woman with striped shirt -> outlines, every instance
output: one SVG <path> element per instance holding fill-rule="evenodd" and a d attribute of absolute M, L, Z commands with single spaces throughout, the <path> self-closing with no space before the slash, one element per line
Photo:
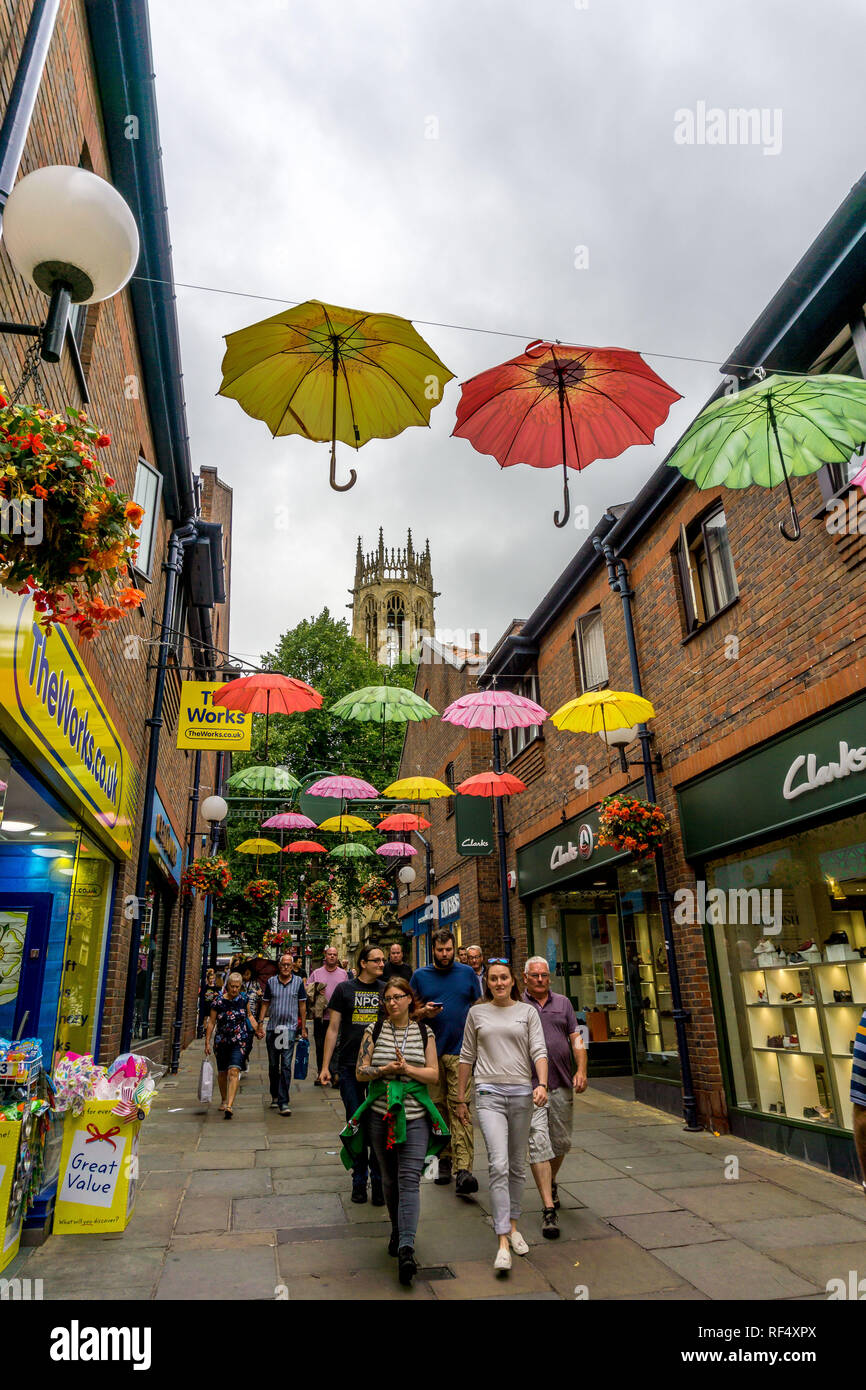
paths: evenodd
<path fill-rule="evenodd" d="M 369 1137 L 381 1169 L 384 1193 L 392 1225 L 388 1253 L 398 1256 L 398 1273 L 401 1284 L 409 1285 L 417 1269 L 414 1247 L 420 1211 L 420 1183 L 425 1159 L 431 1147 L 431 1129 L 438 1131 L 438 1146 L 445 1144 L 447 1132 L 430 1099 L 426 1088 L 437 1081 L 439 1073 L 435 1039 L 412 1015 L 419 1004 L 407 981 L 393 974 L 384 991 L 385 1020 L 366 1030 L 359 1051 L 356 1072 L 357 1080 L 369 1083 Z M 398 1134 L 394 1111 L 394 1081 L 405 1083 L 400 1095 L 401 1116 Z"/>

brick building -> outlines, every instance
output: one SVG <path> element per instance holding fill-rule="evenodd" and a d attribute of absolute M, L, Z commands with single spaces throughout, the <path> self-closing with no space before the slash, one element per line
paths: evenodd
<path fill-rule="evenodd" d="M 655 795 L 673 825 L 663 856 L 691 1077 L 700 1121 L 854 1177 L 856 1173 L 848 1098 L 851 1043 L 866 995 L 866 747 L 866 509 L 851 482 L 863 456 L 791 482 L 803 532 L 795 545 L 780 536 L 779 521 L 790 524 L 784 489 L 699 490 L 663 462 L 631 505 L 611 507 L 526 622 L 495 646 L 480 683 L 524 690 L 550 711 L 587 689 L 635 690 L 626 623 L 631 614 L 642 691 L 658 712 L 650 727 Z M 663 917 L 666 905 L 652 860 L 638 864 L 597 843 L 599 802 L 614 790 L 647 791 L 639 742 L 625 749 L 626 771 L 599 737 L 560 732 L 548 721 L 506 764 L 529 788 L 507 802 L 508 866 L 517 872 L 514 912 L 530 949 L 548 957 L 557 988 L 570 994 L 589 1026 L 591 1070 L 634 1072 L 638 1097 L 677 1113 L 682 1106 L 676 991 Z M 866 180 L 861 180 L 730 357 L 717 395 L 750 382 L 753 369 L 866 376 Z M 706 910 L 706 895 L 716 889 L 720 906 Z"/>
<path fill-rule="evenodd" d="M 195 903 L 189 923 L 184 998 L 177 1016 L 182 930 L 178 882 L 190 844 L 198 854 L 208 827 L 188 824 L 197 768 L 203 797 L 220 784 L 216 752 L 190 753 L 174 747 L 182 678 L 218 679 L 228 643 L 228 595 L 219 603 L 221 577 L 230 564 L 231 494 L 210 467 L 193 476 L 187 432 L 147 13 L 145 0 L 61 0 L 18 175 L 50 164 L 82 165 L 114 184 L 132 210 L 142 246 L 134 278 L 114 299 L 72 310 L 60 363 L 41 365 L 45 405 L 54 410 L 82 406 L 112 441 L 104 460 L 122 490 L 145 507 L 135 580 L 146 593 L 144 607 L 87 643 L 60 627 L 43 643 L 28 601 L 0 591 L 0 779 L 6 784 L 0 829 L 0 912 L 22 947 L 17 989 L 0 996 L 0 1035 L 39 1034 L 46 1056 L 65 1048 L 109 1060 L 127 1045 L 168 1061 L 176 1015 L 181 1043 L 194 1036 L 203 938 L 202 904 Z M 117 774 L 114 796 L 101 795 L 72 741 L 40 713 L 47 684 L 60 672 L 70 684 L 78 710 Z M 5 321 L 40 323 L 47 302 L 18 277 L 0 240 L 0 291 Z M 25 5 L 0 10 L 0 89 L 7 100 L 31 10 Z M 167 667 L 151 813 L 143 824 L 148 786 L 147 769 L 162 630 Z M 0 376 L 10 391 L 20 377 L 28 339 L 0 333 Z M 174 604 L 166 613 L 167 558 L 176 529 L 191 522 Z M 31 669 L 38 684 L 21 683 Z"/>

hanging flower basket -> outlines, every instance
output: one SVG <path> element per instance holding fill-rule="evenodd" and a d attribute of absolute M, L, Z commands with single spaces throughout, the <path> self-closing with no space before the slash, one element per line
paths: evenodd
<path fill-rule="evenodd" d="M 272 906 L 278 901 L 280 892 L 278 883 L 274 880 L 266 878 L 260 878 L 249 881 L 244 889 L 244 895 L 251 902 L 259 906 Z"/>
<path fill-rule="evenodd" d="M 3 524 L 0 539 L 0 586 L 33 598 L 40 622 L 47 632 L 58 622 L 75 628 L 87 639 L 142 604 L 144 593 L 128 583 L 128 567 L 135 560 L 143 508 L 116 490 L 115 480 L 97 465 L 95 454 L 110 444 L 110 437 L 88 424 L 86 412 L 67 409 L 65 419 L 37 405 L 10 404 L 0 393 L 0 502 Z"/>
<path fill-rule="evenodd" d="M 309 908 L 322 913 L 326 913 L 330 910 L 333 899 L 333 891 L 329 883 L 324 880 L 318 880 L 310 884 L 305 893 L 305 900 Z"/>
<path fill-rule="evenodd" d="M 211 858 L 209 859 L 199 859 L 183 871 L 181 878 L 181 887 L 183 898 L 189 898 L 199 891 L 204 895 L 209 894 L 218 898 L 223 896 L 232 879 L 228 863 L 224 858 Z"/>
<path fill-rule="evenodd" d="M 278 948 L 291 943 L 291 936 L 289 931 L 283 928 L 267 932 L 264 937 L 264 944 L 266 948 L 274 947 Z"/>
<path fill-rule="evenodd" d="M 392 885 L 385 878 L 378 876 L 372 876 L 359 888 L 359 895 L 365 906 L 372 908 L 389 906 L 393 897 Z"/>
<path fill-rule="evenodd" d="M 601 804 L 599 815 L 599 845 L 626 851 L 638 859 L 650 857 L 660 845 L 663 837 L 671 828 L 663 810 L 657 804 L 619 793 L 606 798 Z"/>

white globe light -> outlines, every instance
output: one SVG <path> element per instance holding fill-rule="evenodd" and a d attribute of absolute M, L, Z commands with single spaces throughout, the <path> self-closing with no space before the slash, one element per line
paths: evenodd
<path fill-rule="evenodd" d="M 634 741 L 638 735 L 637 725 L 626 729 L 606 730 L 597 730 L 598 736 L 611 747 L 626 746 Z"/>
<path fill-rule="evenodd" d="M 413 867 L 407 865 L 400 869 L 397 876 L 400 882 L 407 885 L 413 883 L 416 878 L 416 872 Z"/>
<path fill-rule="evenodd" d="M 130 208 L 112 185 L 87 169 L 58 165 L 37 169 L 17 182 L 7 202 L 3 220 L 3 239 L 12 262 L 24 279 L 50 297 L 55 281 L 66 280 L 72 287 L 71 300 L 77 303 L 99 302 L 114 295 L 129 281 L 138 260 L 139 242 L 137 227 Z"/>
<path fill-rule="evenodd" d="M 227 803 L 221 796 L 213 795 L 205 799 L 201 807 L 201 813 L 204 819 L 209 822 L 219 822 L 225 819 L 228 813 L 228 807 Z"/>

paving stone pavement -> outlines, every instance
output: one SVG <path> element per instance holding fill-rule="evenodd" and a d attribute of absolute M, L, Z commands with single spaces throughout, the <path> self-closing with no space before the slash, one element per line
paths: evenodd
<path fill-rule="evenodd" d="M 123 1296 L 144 1300 L 446 1300 L 475 1299 L 705 1300 L 748 1298 L 773 1301 L 825 1296 L 828 1279 L 866 1275 L 866 1205 L 857 1186 L 729 1136 L 688 1135 L 676 1118 L 592 1086 L 575 1105 L 574 1146 L 559 1172 L 561 1239 L 545 1242 L 540 1234 L 540 1201 L 530 1176 L 521 1228 L 531 1250 L 505 1276 L 493 1273 L 495 1249 L 483 1142 L 477 1133 L 478 1196 L 460 1200 L 453 1189 L 424 1181 L 417 1253 L 421 1269 L 412 1290 L 400 1288 L 386 1245 L 390 1227 L 383 1209 L 350 1202 L 351 1180 L 340 1163 L 338 1133 L 344 1121 L 338 1092 L 295 1082 L 290 1119 L 268 1108 L 265 1047 L 258 1042 L 231 1121 L 195 1098 L 202 1044 L 187 1049 L 178 1076 L 166 1078 L 141 1135 L 141 1180 L 132 1220 L 122 1235 L 52 1236 L 42 1247 L 25 1249 L 3 1274 L 41 1278 L 46 1300 L 84 1300 Z"/>

